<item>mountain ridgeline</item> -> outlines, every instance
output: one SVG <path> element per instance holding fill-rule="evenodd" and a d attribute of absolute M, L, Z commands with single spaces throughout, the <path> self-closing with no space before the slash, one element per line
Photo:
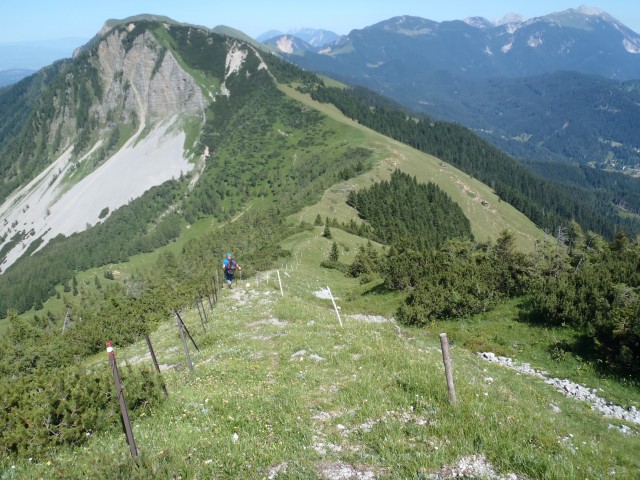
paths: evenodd
<path fill-rule="evenodd" d="M 424 119 L 416 122 L 390 101 L 363 90 L 329 89 L 315 76 L 239 40 L 197 27 L 141 19 L 118 23 L 86 45 L 73 60 L 62 61 L 2 92 L 3 114 L 0 121 L 1 147 L 0 166 L 3 171 L 2 198 L 13 197 L 3 205 L 0 256 L 5 272 L 0 278 L 0 312 L 12 308 L 25 312 L 55 293 L 54 285 L 70 281 L 74 271 L 125 260 L 135 253 L 149 251 L 176 238 L 179 223 L 210 216 L 227 221 L 251 204 L 263 209 L 276 204 L 284 216 L 316 201 L 331 184 L 359 174 L 372 166 L 372 151 L 344 140 L 346 133 L 329 118 L 290 99 L 277 87 L 277 82 L 298 84 L 320 101 L 333 103 L 350 117 L 382 133 L 443 159 L 491 186 L 505 202 L 509 202 L 543 228 L 552 231 L 574 219 L 588 228 L 611 238 L 619 226 L 632 235 L 639 231 L 635 220 L 618 216 L 610 198 L 597 197 L 577 198 L 555 185 L 532 175 L 523 167 L 461 126 Z M 140 196 L 126 191 L 119 175 L 105 179 L 98 175 L 122 153 L 153 136 L 152 132 L 168 121 L 185 134 L 179 138 L 193 165 L 180 173 L 180 178 L 160 178 L 156 185 L 168 181 L 168 185 Z M 99 228 L 63 230 L 55 220 L 59 204 L 85 180 L 111 181 L 107 186 L 125 200 L 116 205 L 93 205 L 95 214 L 86 224 L 100 224 Z M 34 186 L 16 195 L 16 188 L 31 180 L 44 202 L 28 196 Z M 128 199 L 129 207 L 144 215 L 118 212 Z M 10 267 L 21 254 L 25 260 Z M 626 202 L 636 209 L 634 196 Z M 82 207 L 92 207 L 89 196 Z"/>
<path fill-rule="evenodd" d="M 396 17 L 352 32 L 330 45 L 309 50 L 281 53 L 287 58 L 306 69 L 324 73 L 352 86 L 361 85 L 394 99 L 412 110 L 424 112 L 435 118 L 458 122 L 472 129 L 503 150 L 520 158 L 583 163 L 620 171 L 635 171 L 640 167 L 639 120 L 640 36 L 606 13 L 599 10 L 582 7 L 527 20 L 514 18 L 496 24 L 480 18 L 442 22 L 408 16 Z"/>
<path fill-rule="evenodd" d="M 135 253 L 149 251 L 176 238 L 180 224 L 210 215 L 224 222 L 254 202 L 258 210 L 279 204 L 282 216 L 294 212 L 302 206 L 317 201 L 325 188 L 371 167 L 369 150 L 342 140 L 344 133 L 323 115 L 287 98 L 277 87 L 276 77 L 302 79 L 311 76 L 238 40 L 200 28 L 141 20 L 134 23 L 120 23 L 87 45 L 75 59 L 59 63 L 3 92 L 2 141 L 3 199 L 25 198 L 29 191 L 15 198 L 15 190 L 35 177 L 37 188 L 55 193 L 57 198 L 41 206 L 34 197 L 17 212 L 14 199 L 3 204 L 0 255 L 4 272 L 0 279 L 0 311 L 29 309 L 55 294 L 55 285 L 67 283 L 78 270 L 125 260 Z M 119 175 L 107 179 L 110 190 L 125 198 L 122 208 L 100 208 L 93 220 L 98 227 L 55 236 L 59 224 L 50 221 L 67 191 L 98 175 L 135 141 L 141 142 L 168 119 L 185 132 L 183 144 L 196 168 L 166 182 L 134 199 Z M 10 267 L 7 258 L 15 262 L 15 252 L 25 257 Z M 92 196 L 84 196 L 85 208 L 91 208 Z M 29 213 L 43 212 L 36 216 L 28 223 Z"/>
<path fill-rule="evenodd" d="M 338 450 L 325 446 L 338 421 L 355 425 L 338 436 L 356 439 L 353 449 L 340 446 L 346 460 L 375 465 L 380 475 L 408 478 L 429 476 L 451 457 L 472 451 L 528 478 L 604 476 L 614 468 L 623 476 L 638 465 L 636 456 L 611 456 L 624 437 L 567 399 L 552 418 L 544 409 L 557 398 L 528 382 L 519 390 L 500 372 L 497 392 L 470 352 L 486 346 L 499 354 L 526 354 L 525 342 L 487 326 L 487 313 L 504 304 L 511 310 L 506 329 L 521 332 L 525 322 L 541 355 L 582 368 L 585 351 L 594 359 L 588 368 L 620 376 L 619 391 L 632 391 L 640 368 L 640 242 L 631 240 L 617 225 L 635 233 L 633 184 L 621 182 L 622 198 L 586 193 L 594 180 L 587 171 L 568 189 L 538 177 L 464 127 L 415 115 L 369 90 L 327 88 L 321 79 L 238 38 L 154 16 L 109 23 L 74 59 L 62 61 L 0 93 L 0 163 L 3 185 L 0 209 L 0 314 L 8 313 L 0 328 L 0 476 L 80 478 L 84 477 L 152 478 L 196 474 L 207 477 L 291 476 L 317 478 L 327 453 L 345 467 Z M 442 379 L 423 375 L 438 361 L 433 332 L 403 331 L 402 324 L 424 327 L 436 322 L 464 320 L 460 326 L 487 329 L 469 342 L 461 335 L 455 355 L 470 365 L 460 396 L 463 416 L 452 417 Z M 116 397 L 103 349 L 106 338 L 118 346 L 128 404 L 143 453 L 132 463 L 121 433 Z M 199 345 L 197 381 L 184 382 L 173 317 L 192 325 L 199 313 L 203 332 L 192 330 Z M 241 259 L 245 279 L 233 290 L 214 288 L 221 257 L 228 250 Z M 328 283 L 338 293 L 344 313 L 365 311 L 376 316 L 350 315 L 337 326 L 329 303 L 309 293 Z M 161 377 L 143 366 L 150 333 L 168 371 Z M 268 272 L 289 264 L 278 294 Z M 521 212 L 559 236 L 544 236 Z M 208 332 L 204 296 L 216 320 Z M 516 239 L 530 240 L 529 252 L 518 251 Z M 125 265 L 114 265 L 142 252 L 151 252 Z M 583 230 L 573 219 L 614 239 Z M 541 324 L 552 343 L 540 345 Z M 498 228 L 472 230 L 485 220 Z M 601 186 L 616 184 L 618 177 L 612 173 Z M 327 219 L 320 235 L 325 210 L 341 218 Z M 188 397 L 194 409 L 175 408 Z M 202 310 L 190 308 L 197 294 Z M 320 258 L 330 247 L 329 262 Z"/>

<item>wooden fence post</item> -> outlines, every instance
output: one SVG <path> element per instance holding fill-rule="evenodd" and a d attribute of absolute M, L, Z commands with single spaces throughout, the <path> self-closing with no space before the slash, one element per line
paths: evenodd
<path fill-rule="evenodd" d="M 208 286 L 205 280 L 204 285 L 204 289 L 205 295 L 208 301 L 210 308 L 211 311 L 213 308 L 212 300 L 208 290 Z"/>
<path fill-rule="evenodd" d="M 146 342 L 155 368 L 158 374 L 161 375 L 161 372 L 155 354 L 149 335 L 145 335 Z M 169 396 L 166 386 L 165 382 L 161 379 L 162 387 L 162 388 L 164 392 L 167 397 Z"/>
<path fill-rule="evenodd" d="M 177 310 L 173 310 L 178 319 L 184 331 L 187 335 L 198 352 L 200 352 L 199 348 L 195 342 L 188 329 L 186 325 L 180 316 Z"/>
<path fill-rule="evenodd" d="M 211 292 L 213 304 L 214 306 L 217 305 L 218 300 L 217 293 L 217 289 L 215 281 L 215 278 L 212 276 L 210 280 L 211 286 Z"/>
<path fill-rule="evenodd" d="M 199 289 L 197 289 L 199 300 L 202 310 L 204 318 L 206 323 L 208 323 L 208 317 L 207 317 L 204 305 L 202 298 L 202 296 Z M 205 330 L 206 332 L 206 329 Z"/>
<path fill-rule="evenodd" d="M 186 340 L 182 321 L 176 311 L 176 319 L 178 328 L 180 333 L 187 362 L 188 367 L 191 373 L 193 371 L 193 366 L 189 352 L 188 347 Z"/>
<path fill-rule="evenodd" d="M 106 344 L 109 361 L 114 379 L 114 382 L 119 403 L 124 427 L 128 444 L 129 444 L 131 453 L 134 458 L 137 456 L 137 449 L 131 426 L 125 399 L 124 394 L 122 390 L 121 381 L 111 341 L 107 341 Z"/>
<path fill-rule="evenodd" d="M 446 332 L 439 335 L 440 339 L 442 353 L 449 396 L 449 398 L 451 405 L 456 405 L 456 396 L 454 387 L 453 378 L 452 364 L 449 349 L 449 345 Z"/>
<path fill-rule="evenodd" d="M 201 323 L 203 327 L 204 332 L 206 333 L 206 329 L 205 322 L 202 311 L 201 312 L 200 306 L 200 302 L 199 302 L 197 297 L 194 297 L 194 304 L 196 307 L 199 314 L 199 317 L 201 321 Z"/>

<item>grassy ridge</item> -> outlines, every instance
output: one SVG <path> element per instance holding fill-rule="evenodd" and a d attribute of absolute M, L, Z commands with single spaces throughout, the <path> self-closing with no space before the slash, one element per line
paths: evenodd
<path fill-rule="evenodd" d="M 433 182 L 452 198 L 460 206 L 471 223 L 472 231 L 477 241 L 495 240 L 501 230 L 508 229 L 514 232 L 518 247 L 526 251 L 534 251 L 535 241 L 543 238 L 543 233 L 527 217 L 505 202 L 501 202 L 491 188 L 439 159 L 384 136 L 347 118 L 332 105 L 316 102 L 308 95 L 281 84 L 280 88 L 293 98 L 323 113 L 340 123 L 344 129 L 350 132 L 353 141 L 374 150 L 374 157 L 378 161 L 373 170 L 347 182 L 339 183 L 328 189 L 319 203 L 302 211 L 299 218 L 312 223 L 316 215 L 335 217 L 345 222 L 357 216 L 355 211 L 345 206 L 350 184 L 359 187 L 368 186 L 377 181 L 390 179 L 390 175 L 396 168 L 416 177 L 419 182 Z"/>
<path fill-rule="evenodd" d="M 318 103 L 291 87 L 279 85 L 280 90 L 298 106 L 286 108 L 305 119 L 316 118 L 315 126 L 304 133 L 293 126 L 278 123 L 276 127 L 272 125 L 260 135 L 246 135 L 227 139 L 218 158 L 204 176 L 193 195 L 192 205 L 199 202 L 211 209 L 245 208 L 245 202 L 252 194 L 255 205 L 270 204 L 272 194 L 299 202 L 301 195 L 305 195 L 304 204 L 319 196 L 318 187 L 326 187 L 331 183 L 324 178 L 335 178 L 337 166 L 331 167 L 332 162 L 344 166 L 344 156 L 357 149 L 366 148 L 370 156 L 367 161 L 374 165 L 370 171 L 345 182 L 338 182 L 326 189 L 320 201 L 292 217 L 312 223 L 317 213 L 344 221 L 357 217 L 357 213 L 345 204 L 350 188 L 368 186 L 375 181 L 388 180 L 393 170 L 397 168 L 417 178 L 421 182 L 432 181 L 450 196 L 463 210 L 470 222 L 474 236 L 478 241 L 494 240 L 503 229 L 514 231 L 519 248 L 531 251 L 543 235 L 530 220 L 505 202 L 501 202 L 489 187 L 437 159 L 368 129 L 347 118 L 331 105 Z M 318 157 L 327 165 L 327 173 L 315 179 L 313 187 L 298 188 L 296 176 L 309 175 L 307 170 L 301 170 L 301 165 L 316 163 Z M 59 299 L 53 305 L 47 304 L 44 310 L 62 315 L 64 310 Z M 222 194 L 223 202 L 213 202 L 210 190 L 227 190 Z M 103 268 L 93 269 L 85 284 L 90 289 L 94 274 L 100 277 Z M 254 175 L 258 164 L 262 173 L 255 186 L 247 175 Z M 136 266 L 122 266 L 119 271 L 136 271 Z M 323 114 L 323 121 L 305 110 Z M 237 185 L 225 187 L 220 178 Z M 308 141 L 307 147 L 298 145 L 300 140 Z M 153 253 L 138 258 L 155 258 Z M 274 157 L 269 156 L 271 152 L 280 152 Z M 290 123 L 294 116 L 285 116 Z M 260 199 L 255 196 L 266 195 Z"/>
<path fill-rule="evenodd" d="M 452 350 L 459 404 L 455 407 L 449 406 L 436 331 L 398 329 L 394 324 L 362 321 L 346 315 L 360 310 L 348 297 L 359 285 L 335 271 L 317 267 L 332 243 L 320 236 L 321 228 L 296 234 L 281 244 L 292 250 L 292 257 L 280 270 L 285 296 L 281 298 L 275 272 L 270 273 L 268 285 L 263 271 L 259 287 L 253 279 L 221 293 L 219 305 L 211 312 L 206 334 L 194 309 L 183 315 L 202 352 L 192 352 L 196 371 L 191 376 L 185 369 L 185 361 L 174 321 L 170 318 L 151 335 L 171 396 L 160 408 L 135 420 L 133 429 L 142 456 L 134 464 L 120 430 L 94 437 L 81 449 L 61 449 L 38 461 L 2 465 L 2 473 L 20 478 L 151 478 L 267 478 L 316 478 L 333 468 L 348 468 L 380 478 L 422 478 L 471 455 L 483 455 L 500 474 L 516 473 L 531 478 L 575 479 L 608 477 L 614 469 L 618 478 L 636 478 L 640 468 L 636 452 L 640 444 L 638 435 L 625 436 L 607 426 L 615 422 L 590 411 L 587 405 L 569 400 L 540 381 L 482 361 L 457 342 Z M 115 348 L 120 364 L 149 363 L 144 341 L 128 348 Z M 329 284 L 343 310 L 341 329 L 329 300 L 317 298 L 314 291 Z M 345 262 L 361 240 L 334 229 Z M 105 353 L 88 360 L 86 367 L 93 370 L 107 368 Z M 400 297 L 385 297 L 386 304 L 399 302 Z M 637 393 L 627 393 L 627 400 L 639 400 Z M 550 404 L 560 407 L 560 413 L 551 413 Z M 450 339 L 461 338 L 451 330 Z"/>

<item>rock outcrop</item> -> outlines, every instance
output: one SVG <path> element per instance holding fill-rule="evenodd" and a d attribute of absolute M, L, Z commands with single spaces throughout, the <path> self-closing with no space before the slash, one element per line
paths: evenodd
<path fill-rule="evenodd" d="M 99 64 L 104 84 L 104 101 L 95 107 L 101 120 L 106 122 L 109 112 L 122 111 L 126 115 L 134 114 L 145 123 L 157 121 L 173 115 L 202 116 L 206 106 L 206 102 L 201 90 L 195 81 L 179 64 L 171 52 L 161 47 L 152 33 L 148 31 L 136 37 L 129 49 L 125 49 L 125 41 L 132 33 L 126 30 L 114 30 L 100 41 L 97 51 Z"/>

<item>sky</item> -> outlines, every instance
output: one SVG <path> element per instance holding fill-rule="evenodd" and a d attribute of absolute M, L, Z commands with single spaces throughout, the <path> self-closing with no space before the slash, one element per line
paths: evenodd
<path fill-rule="evenodd" d="M 73 37 L 89 39 L 97 33 L 107 19 L 121 19 L 141 13 L 150 13 L 167 16 L 177 21 L 210 27 L 225 25 L 240 30 L 254 38 L 269 30 L 288 31 L 292 28 L 306 27 L 327 29 L 341 35 L 395 16 L 411 15 L 437 21 L 463 19 L 470 16 L 482 16 L 490 20 L 498 19 L 511 12 L 518 13 L 528 18 L 577 7 L 582 4 L 559 0 L 503 0 L 499 1 L 455 0 L 238 0 L 234 1 L 204 0 L 32 0 L 4 1 L 0 2 L 0 44 L 36 40 L 47 40 Z M 636 32 L 640 32 L 640 7 L 637 0 L 591 0 L 599 2 L 587 5 L 604 10 Z"/>

